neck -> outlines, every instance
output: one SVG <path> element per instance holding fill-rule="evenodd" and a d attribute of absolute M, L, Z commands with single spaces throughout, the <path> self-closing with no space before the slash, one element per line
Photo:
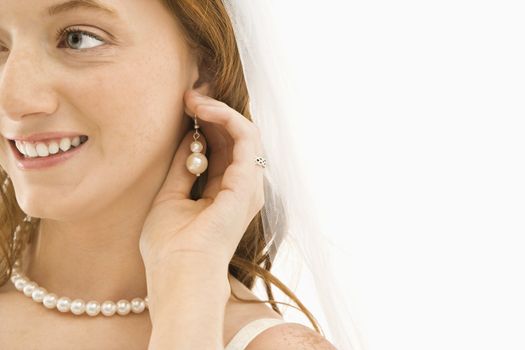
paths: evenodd
<path fill-rule="evenodd" d="M 67 296 L 73 299 L 96 300 L 100 302 L 107 300 L 117 301 L 121 299 L 131 300 L 136 297 L 146 297 L 147 291 L 145 269 L 139 249 L 139 240 L 144 216 L 127 215 L 123 218 L 116 215 L 107 215 L 104 219 L 87 222 L 66 222 L 42 219 L 35 234 L 22 257 L 22 269 L 30 279 L 42 287 L 60 296 Z M 145 214 L 147 208 L 142 208 Z"/>

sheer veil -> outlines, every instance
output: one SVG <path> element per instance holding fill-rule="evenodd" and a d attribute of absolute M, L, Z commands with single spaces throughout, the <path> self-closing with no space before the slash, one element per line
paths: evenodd
<path fill-rule="evenodd" d="M 286 262 L 286 270 L 293 270 L 295 274 L 289 280 L 276 276 L 289 286 L 295 285 L 301 273 L 312 281 L 315 286 L 316 303 L 320 305 L 319 311 L 313 312 L 327 338 L 340 350 L 361 350 L 359 335 L 355 327 L 330 263 L 328 247 L 322 233 L 322 228 L 317 221 L 308 188 L 303 183 L 301 166 L 297 161 L 294 138 L 287 116 L 294 112 L 294 105 L 300 102 L 293 92 L 287 80 L 288 76 L 280 63 L 284 56 L 284 43 L 279 42 L 279 37 L 273 28 L 271 12 L 280 10 L 272 7 L 272 2 L 265 0 L 223 0 L 233 25 L 250 97 L 250 111 L 254 122 L 261 132 L 265 157 L 268 163 L 265 169 L 265 205 L 262 210 L 264 233 L 267 241 L 271 241 L 280 248 L 278 254 L 274 248 L 269 252 L 273 263 L 277 265 L 281 262 Z M 313 115 L 304 115 L 304 120 L 318 117 Z M 1 187 L 5 193 L 8 179 Z M 304 302 L 309 309 L 309 302 Z M 304 301 L 302 295 L 297 296 Z"/>
<path fill-rule="evenodd" d="M 313 312 L 326 336 L 339 350 L 361 350 L 359 335 L 355 328 L 337 280 L 330 265 L 329 252 L 311 204 L 311 197 L 301 177 L 302 171 L 295 155 L 293 137 L 287 116 L 294 111 L 294 105 L 300 101 L 293 93 L 286 73 L 280 63 L 285 57 L 284 45 L 274 29 L 272 11 L 279 11 L 279 7 L 266 0 L 223 0 L 233 25 L 250 97 L 250 110 L 253 121 L 258 127 L 263 139 L 264 155 L 268 162 L 265 171 L 265 205 L 262 210 L 263 225 L 266 239 L 275 243 L 280 249 L 277 255 L 274 250 L 270 252 L 272 262 L 278 265 L 281 259 L 286 259 L 287 270 L 295 268 L 296 275 L 289 281 L 277 276 L 289 286 L 296 284 L 300 272 L 307 275 L 313 282 L 322 314 L 318 317 L 319 312 Z M 317 116 L 300 116 L 312 120 Z M 281 256 L 281 251 L 285 251 L 285 256 Z M 302 270 L 305 265 L 308 271 Z"/>

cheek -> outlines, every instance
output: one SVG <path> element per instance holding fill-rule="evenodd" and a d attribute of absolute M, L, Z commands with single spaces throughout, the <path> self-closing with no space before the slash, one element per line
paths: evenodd
<path fill-rule="evenodd" d="M 89 75 L 81 76 L 77 73 L 75 83 L 64 90 L 73 92 L 66 97 L 80 118 L 79 123 L 88 133 L 93 135 L 100 155 L 116 169 L 127 169 L 134 164 L 139 167 L 149 160 L 162 161 L 172 152 L 183 124 L 182 117 L 184 109 L 182 96 L 186 88 L 185 79 L 180 64 L 175 63 L 170 67 L 147 59 L 141 66 L 129 62 L 113 64 L 90 70 Z"/>

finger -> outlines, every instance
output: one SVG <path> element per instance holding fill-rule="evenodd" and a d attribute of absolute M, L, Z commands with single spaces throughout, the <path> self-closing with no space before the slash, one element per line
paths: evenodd
<path fill-rule="evenodd" d="M 193 138 L 194 130 L 191 130 L 185 134 L 176 151 L 166 178 L 159 193 L 159 197 L 157 197 L 157 201 L 162 201 L 165 199 L 173 198 L 180 199 L 189 199 L 192 186 L 196 180 L 196 176 L 188 171 L 186 167 L 186 161 L 188 157 L 192 152 L 190 146 L 194 139 Z M 201 152 L 205 154 L 207 146 L 206 141 L 203 137 L 198 139 L 203 145 L 203 149 Z"/>
<path fill-rule="evenodd" d="M 245 117 L 224 103 L 208 97 L 202 97 L 194 93 L 190 92 L 184 95 L 187 100 L 186 104 L 191 114 L 196 114 L 199 119 L 209 122 L 215 123 L 225 128 L 225 129 L 234 141 L 232 152 L 232 162 L 225 171 L 217 196 L 214 200 L 220 200 L 219 196 L 231 201 L 232 200 L 246 199 L 255 202 L 255 207 L 263 196 L 263 175 L 262 168 L 255 165 L 254 160 L 257 155 L 261 154 L 262 148 L 258 130 L 254 124 Z M 232 194 L 224 193 L 223 192 L 231 191 Z M 216 188 L 214 192 L 218 192 Z M 233 194 L 233 198 L 229 197 Z M 243 205 L 247 205 L 244 201 Z"/>
<path fill-rule="evenodd" d="M 186 93 L 185 96 L 190 115 L 197 115 L 197 118 L 209 122 L 215 123 L 223 126 L 232 138 L 235 144 L 233 148 L 233 162 L 239 162 L 241 166 L 249 163 L 253 164 L 253 160 L 248 159 L 255 154 L 255 145 L 254 143 L 257 132 L 255 125 L 245 117 L 223 102 L 215 100 L 209 97 L 201 95 L 197 95 L 193 89 L 190 93 Z M 236 148 L 237 144 L 241 147 Z"/>
<path fill-rule="evenodd" d="M 251 127 L 242 127 L 243 122 L 240 119 L 245 117 L 239 118 L 229 111 L 225 111 L 224 107 L 206 105 L 198 107 L 198 117 L 205 120 L 214 120 L 224 127 L 231 135 L 234 142 L 233 146 L 230 150 L 232 162 L 225 167 L 222 176 L 218 176 L 213 179 L 221 185 L 210 183 L 210 186 L 205 195 L 214 198 L 220 190 L 228 189 L 237 193 L 241 197 L 251 196 L 254 188 L 254 181 L 257 177 L 258 172 L 253 162 L 256 154 L 254 140 L 256 136 Z M 210 161 L 215 163 L 215 159 Z M 218 167 L 224 167 L 218 164 Z"/>

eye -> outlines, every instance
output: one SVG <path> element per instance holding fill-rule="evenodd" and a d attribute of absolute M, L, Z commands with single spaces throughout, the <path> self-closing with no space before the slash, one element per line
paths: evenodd
<path fill-rule="evenodd" d="M 57 32 L 57 40 L 60 39 L 60 44 L 65 41 L 67 47 L 71 48 L 75 50 L 82 50 L 94 48 L 101 45 L 90 46 L 93 44 L 96 44 L 98 40 L 98 42 L 105 43 L 105 41 L 97 36 L 89 32 L 84 31 L 77 28 L 69 28 L 65 29 L 59 29 Z M 89 47 L 82 47 L 83 44 Z"/>

